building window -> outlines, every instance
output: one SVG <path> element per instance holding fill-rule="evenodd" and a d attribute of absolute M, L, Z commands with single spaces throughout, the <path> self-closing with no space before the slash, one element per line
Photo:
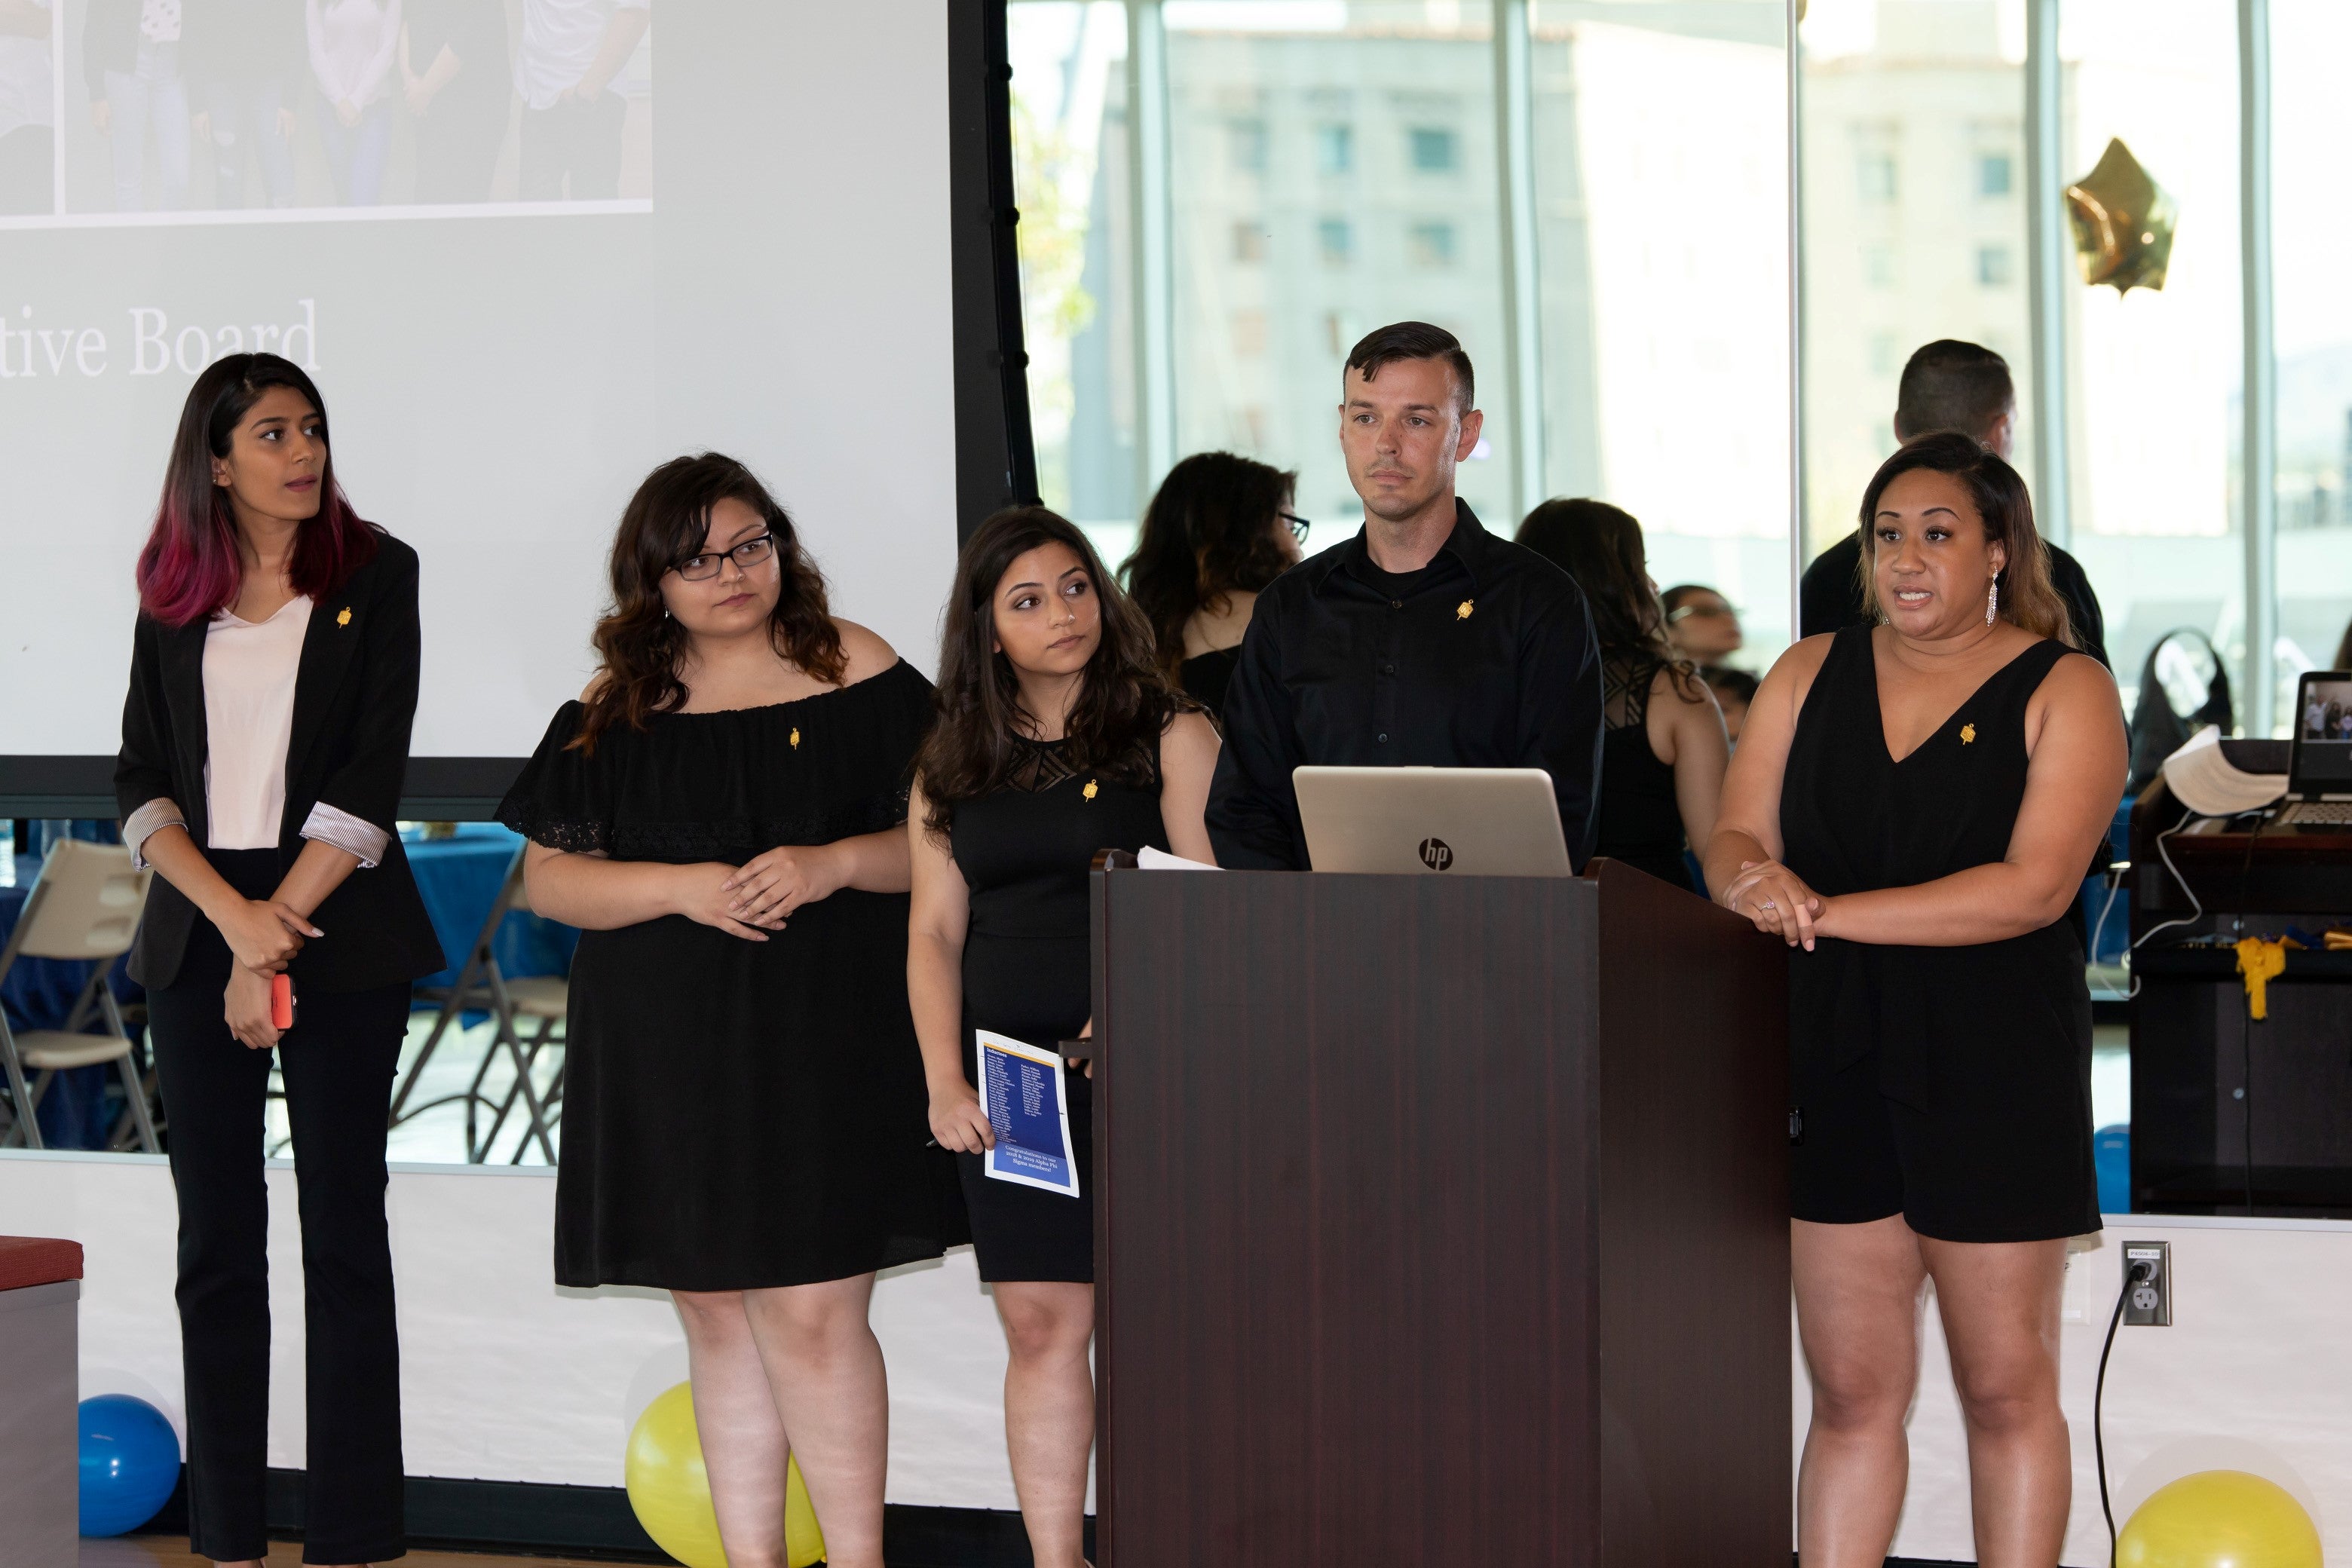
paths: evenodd
<path fill-rule="evenodd" d="M 1981 198 L 2003 198 L 2012 195 L 2014 181 L 2014 161 L 2011 153 L 1980 153 L 1977 159 L 1977 194 Z"/>
<path fill-rule="evenodd" d="M 1863 248 L 1863 271 L 1866 285 L 1874 289 L 1891 289 L 1897 286 L 1897 256 L 1895 247 L 1885 244 L 1871 244 Z"/>
<path fill-rule="evenodd" d="M 1265 121 L 1255 119 L 1241 119 L 1227 121 L 1226 132 L 1230 163 L 1235 171 L 1252 174 L 1263 174 L 1268 165 L 1268 135 Z"/>
<path fill-rule="evenodd" d="M 1318 127 L 1316 137 L 1318 171 L 1324 175 L 1339 175 L 1350 173 L 1354 165 L 1354 148 L 1353 127 L 1347 123 L 1328 123 Z"/>
<path fill-rule="evenodd" d="M 1268 236 L 1260 223 L 1245 221 L 1234 224 L 1232 233 L 1234 260 L 1238 263 L 1260 263 L 1265 260 L 1268 247 Z"/>
<path fill-rule="evenodd" d="M 1458 136 L 1452 129 L 1433 127 L 1412 127 L 1408 132 L 1411 163 L 1415 172 L 1444 173 L 1454 171 L 1458 163 Z"/>
<path fill-rule="evenodd" d="M 1859 153 L 1857 163 L 1858 192 L 1861 202 L 1867 205 L 1884 205 L 1896 203 L 1899 194 L 1897 162 L 1892 151 L 1869 147 Z"/>
<path fill-rule="evenodd" d="M 1238 358 L 1259 358 L 1264 356 L 1267 348 L 1268 319 L 1265 310 L 1255 309 L 1236 310 L 1232 317 L 1232 333 L 1234 352 Z"/>
<path fill-rule="evenodd" d="M 1323 265 L 1333 268 L 1344 268 L 1350 264 L 1353 255 L 1353 233 L 1350 222 L 1343 218 L 1324 218 L 1318 223 L 1318 249 Z"/>
<path fill-rule="evenodd" d="M 1995 245 L 1979 247 L 1976 253 L 1976 277 L 1979 286 L 1989 288 L 2006 288 L 2012 283 L 2013 263 L 2012 254 L 2009 247 Z"/>
<path fill-rule="evenodd" d="M 1423 268 L 1444 268 L 1452 267 L 1455 258 L 1455 230 L 1452 224 L 1440 221 L 1413 223 L 1408 229 L 1408 255 L 1412 266 Z"/>

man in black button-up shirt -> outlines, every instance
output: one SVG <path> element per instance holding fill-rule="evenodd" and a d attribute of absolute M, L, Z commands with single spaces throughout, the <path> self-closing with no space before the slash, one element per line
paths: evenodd
<path fill-rule="evenodd" d="M 1349 353 L 1340 432 L 1351 481 L 1365 503 L 1366 525 L 1356 536 L 1291 570 L 1258 596 L 1225 703 L 1224 737 L 1206 817 L 1221 864 L 1233 868 L 1307 868 L 1309 862 L 1291 773 L 1300 764 L 1540 767 L 1551 773 L 1570 858 L 1580 868 L 1594 844 L 1603 715 L 1599 652 L 1583 597 L 1575 582 L 1537 553 L 1489 533 L 1454 493 L 1455 465 L 1475 447 L 1481 427 L 1469 361 L 1451 333 L 1419 322 L 1379 329 Z"/>

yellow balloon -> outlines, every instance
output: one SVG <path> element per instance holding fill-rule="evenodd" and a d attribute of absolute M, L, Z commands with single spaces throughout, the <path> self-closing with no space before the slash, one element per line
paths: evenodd
<path fill-rule="evenodd" d="M 680 1384 L 664 1393 L 645 1408 L 630 1436 L 625 1462 L 625 1489 L 634 1511 L 656 1545 L 688 1568 L 727 1568 L 692 1407 L 690 1384 Z M 785 1542 L 790 1568 L 808 1568 L 824 1559 L 824 1542 L 795 1460 L 788 1460 Z"/>
<path fill-rule="evenodd" d="M 2147 1498 L 2121 1531 L 2117 1558 L 2119 1568 L 2324 1568 L 2319 1535 L 2306 1512 L 2288 1491 L 2264 1478 L 2236 1470 L 2211 1470 L 2193 1474 L 2170 1482 Z"/>

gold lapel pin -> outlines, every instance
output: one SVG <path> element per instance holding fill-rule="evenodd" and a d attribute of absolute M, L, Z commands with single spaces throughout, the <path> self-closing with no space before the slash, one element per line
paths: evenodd
<path fill-rule="evenodd" d="M 336 617 L 336 624 L 340 626 L 347 626 L 352 619 L 352 610 L 347 606 L 341 610 Z"/>
<path fill-rule="evenodd" d="M 1456 615 L 1458 620 L 1465 620 L 1471 617 L 1474 608 L 1474 601 L 1466 598 L 1457 606 Z"/>
<path fill-rule="evenodd" d="M 1972 743 L 1976 736 L 1975 725 L 1971 722 L 1963 725 L 1960 733 L 1960 738 L 1963 744 Z"/>
<path fill-rule="evenodd" d="M 793 749 L 798 749 L 801 743 L 801 732 L 796 726 L 790 732 L 788 739 L 790 746 Z"/>
<path fill-rule="evenodd" d="M 1097 780 L 1090 779 L 1082 789 L 1082 797 L 1089 802 L 1097 796 L 1098 790 L 1098 784 Z"/>

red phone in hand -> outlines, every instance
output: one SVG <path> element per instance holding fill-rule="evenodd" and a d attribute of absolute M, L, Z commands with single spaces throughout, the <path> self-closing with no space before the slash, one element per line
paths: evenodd
<path fill-rule="evenodd" d="M 274 1028 L 283 1031 L 290 1027 L 294 1020 L 293 992 L 289 976 L 282 972 L 271 975 L 271 1022 Z"/>

